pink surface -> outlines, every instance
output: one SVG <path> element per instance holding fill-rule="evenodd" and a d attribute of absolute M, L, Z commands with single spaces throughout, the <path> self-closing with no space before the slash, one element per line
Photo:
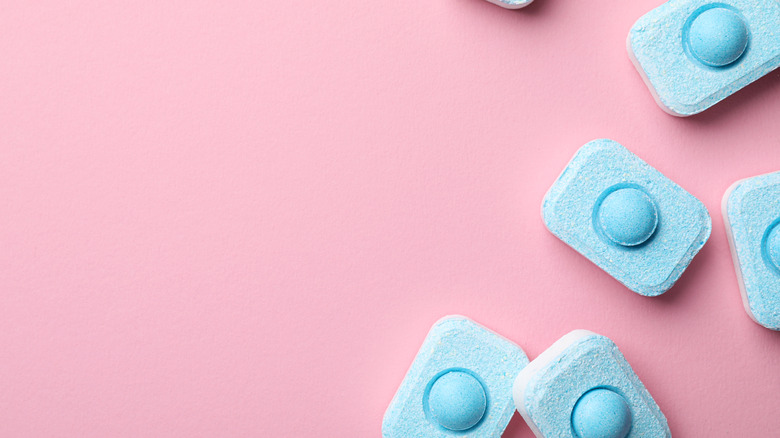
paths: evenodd
<path fill-rule="evenodd" d="M 539 1 L 523 11 L 509 11 L 480 0 L 280 2 L 190 0 L 169 2 L 12 2 L 2 7 L 0 47 L 0 200 L 0 437 L 100 437 L 379 436 L 383 413 L 433 321 L 449 313 L 465 314 L 521 344 L 532 359 L 568 330 L 585 328 L 613 337 L 665 412 L 675 437 L 775 437 L 780 426 L 780 336 L 751 322 L 743 311 L 719 209 L 721 196 L 734 180 L 780 169 L 780 74 L 771 75 L 702 115 L 684 120 L 665 115 L 656 105 L 626 55 L 625 39 L 632 22 L 662 1 Z M 539 216 L 541 197 L 579 145 L 600 136 L 618 140 L 701 199 L 713 215 L 713 236 L 674 289 L 656 300 L 634 295 L 546 231 Z M 516 415 L 505 437 L 532 436 Z"/>

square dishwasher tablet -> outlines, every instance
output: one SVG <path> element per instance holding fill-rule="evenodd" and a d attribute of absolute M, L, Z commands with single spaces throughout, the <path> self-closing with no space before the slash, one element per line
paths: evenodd
<path fill-rule="evenodd" d="M 522 8 L 531 4 L 533 0 L 487 0 L 490 2 L 499 6 L 509 9 L 518 9 Z"/>
<path fill-rule="evenodd" d="M 757 323 L 772 330 L 780 330 L 780 225 L 780 171 L 739 181 L 728 189 L 723 199 L 723 216 L 736 270 L 744 306 L 749 316 Z"/>
<path fill-rule="evenodd" d="M 703 111 L 780 66 L 780 2 L 773 0 L 671 0 L 639 18 L 630 31 L 627 42 L 629 55 L 660 106 L 668 113 L 678 116 L 689 116 Z"/>
<path fill-rule="evenodd" d="M 585 330 L 578 330 L 568 334 L 559 340 L 521 371 L 514 385 L 513 394 L 517 409 L 529 425 L 538 438 L 660 438 L 672 437 L 666 418 L 616 346 L 610 339 Z"/>
<path fill-rule="evenodd" d="M 386 412 L 382 427 L 382 437 L 387 438 L 423 438 L 465 436 L 477 438 L 499 438 L 510 421 L 514 410 L 512 399 L 512 385 L 519 372 L 529 361 L 520 347 L 487 329 L 464 317 L 450 316 L 438 321 L 430 331 Z"/>
<path fill-rule="evenodd" d="M 552 233 L 636 293 L 646 296 L 657 296 L 671 288 L 710 236 L 711 220 L 706 208 L 700 201 L 619 144 L 611 140 L 594 140 L 581 147 L 549 190 L 544 199 L 542 209 L 544 223 Z"/>

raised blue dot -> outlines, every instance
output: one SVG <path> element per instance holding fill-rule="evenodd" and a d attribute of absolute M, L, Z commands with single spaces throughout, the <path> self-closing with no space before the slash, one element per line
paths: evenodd
<path fill-rule="evenodd" d="M 578 438 L 625 438 L 629 433 L 632 423 L 632 416 L 630 407 L 622 395 L 605 388 L 597 388 L 587 392 L 577 401 L 572 413 L 572 426 Z"/>
<path fill-rule="evenodd" d="M 485 391 L 481 383 L 471 374 L 461 371 L 450 371 L 440 376 L 431 387 L 428 401 L 430 413 L 434 421 L 446 429 L 457 431 L 462 431 L 470 429 L 478 423 L 484 415 L 487 407 L 487 400 Z"/>
<path fill-rule="evenodd" d="M 704 11 L 694 18 L 688 31 L 688 41 L 691 53 L 695 58 L 707 65 L 714 67 L 723 67 L 733 63 L 741 57 L 747 46 L 749 37 L 747 25 L 739 14 L 730 9 L 719 7 L 714 7 Z"/>
<path fill-rule="evenodd" d="M 644 243 L 654 234 L 658 224 L 658 214 L 654 201 L 644 192 L 638 189 L 629 187 L 615 190 L 608 194 L 601 203 L 597 212 L 598 222 L 604 235 L 613 242 L 623 246 L 634 246 Z"/>
<path fill-rule="evenodd" d="M 773 264 L 776 269 L 780 270 L 780 224 L 773 224 L 772 228 L 769 233 L 765 242 L 766 247 L 765 249 L 765 253 L 768 257 L 770 263 Z"/>

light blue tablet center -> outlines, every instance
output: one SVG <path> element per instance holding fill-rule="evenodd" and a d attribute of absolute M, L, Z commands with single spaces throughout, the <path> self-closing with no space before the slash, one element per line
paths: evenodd
<path fill-rule="evenodd" d="M 597 206 L 596 216 L 598 220 L 597 225 L 608 239 L 621 246 L 634 246 L 642 244 L 654 234 L 658 224 L 658 213 L 654 202 L 644 191 L 631 187 L 625 187 L 610 192 Z"/>
<path fill-rule="evenodd" d="M 687 38 L 690 51 L 695 58 L 706 65 L 714 67 L 723 67 L 733 63 L 739 59 L 747 48 L 749 37 L 748 27 L 742 17 L 733 10 L 723 7 L 710 7 L 694 17 L 688 29 Z"/>
<path fill-rule="evenodd" d="M 632 423 L 632 416 L 630 407 L 623 396 L 609 389 L 603 388 L 595 388 L 582 395 L 575 405 L 572 414 L 572 426 L 578 438 L 625 438 L 629 433 Z"/>
<path fill-rule="evenodd" d="M 775 272 L 780 273 L 780 220 L 777 220 L 767 229 L 762 244 L 763 245 L 762 252 L 766 261 Z"/>
<path fill-rule="evenodd" d="M 428 401 L 429 411 L 434 421 L 444 428 L 455 431 L 462 431 L 467 430 L 479 423 L 485 413 L 487 406 L 487 399 L 484 387 L 476 377 L 466 372 L 460 371 L 451 371 L 439 376 L 430 389 Z"/>

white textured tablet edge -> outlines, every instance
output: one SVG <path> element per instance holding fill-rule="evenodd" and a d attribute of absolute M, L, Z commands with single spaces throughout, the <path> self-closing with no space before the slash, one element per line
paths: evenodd
<path fill-rule="evenodd" d="M 747 295 L 739 259 L 735 243 L 728 212 L 728 204 L 731 194 L 739 185 L 748 180 L 754 177 L 739 180 L 730 186 L 725 193 L 721 204 L 721 208 L 728 241 L 737 278 L 743 305 L 748 316 L 756 323 L 760 324 L 750 309 L 750 304 Z"/>

